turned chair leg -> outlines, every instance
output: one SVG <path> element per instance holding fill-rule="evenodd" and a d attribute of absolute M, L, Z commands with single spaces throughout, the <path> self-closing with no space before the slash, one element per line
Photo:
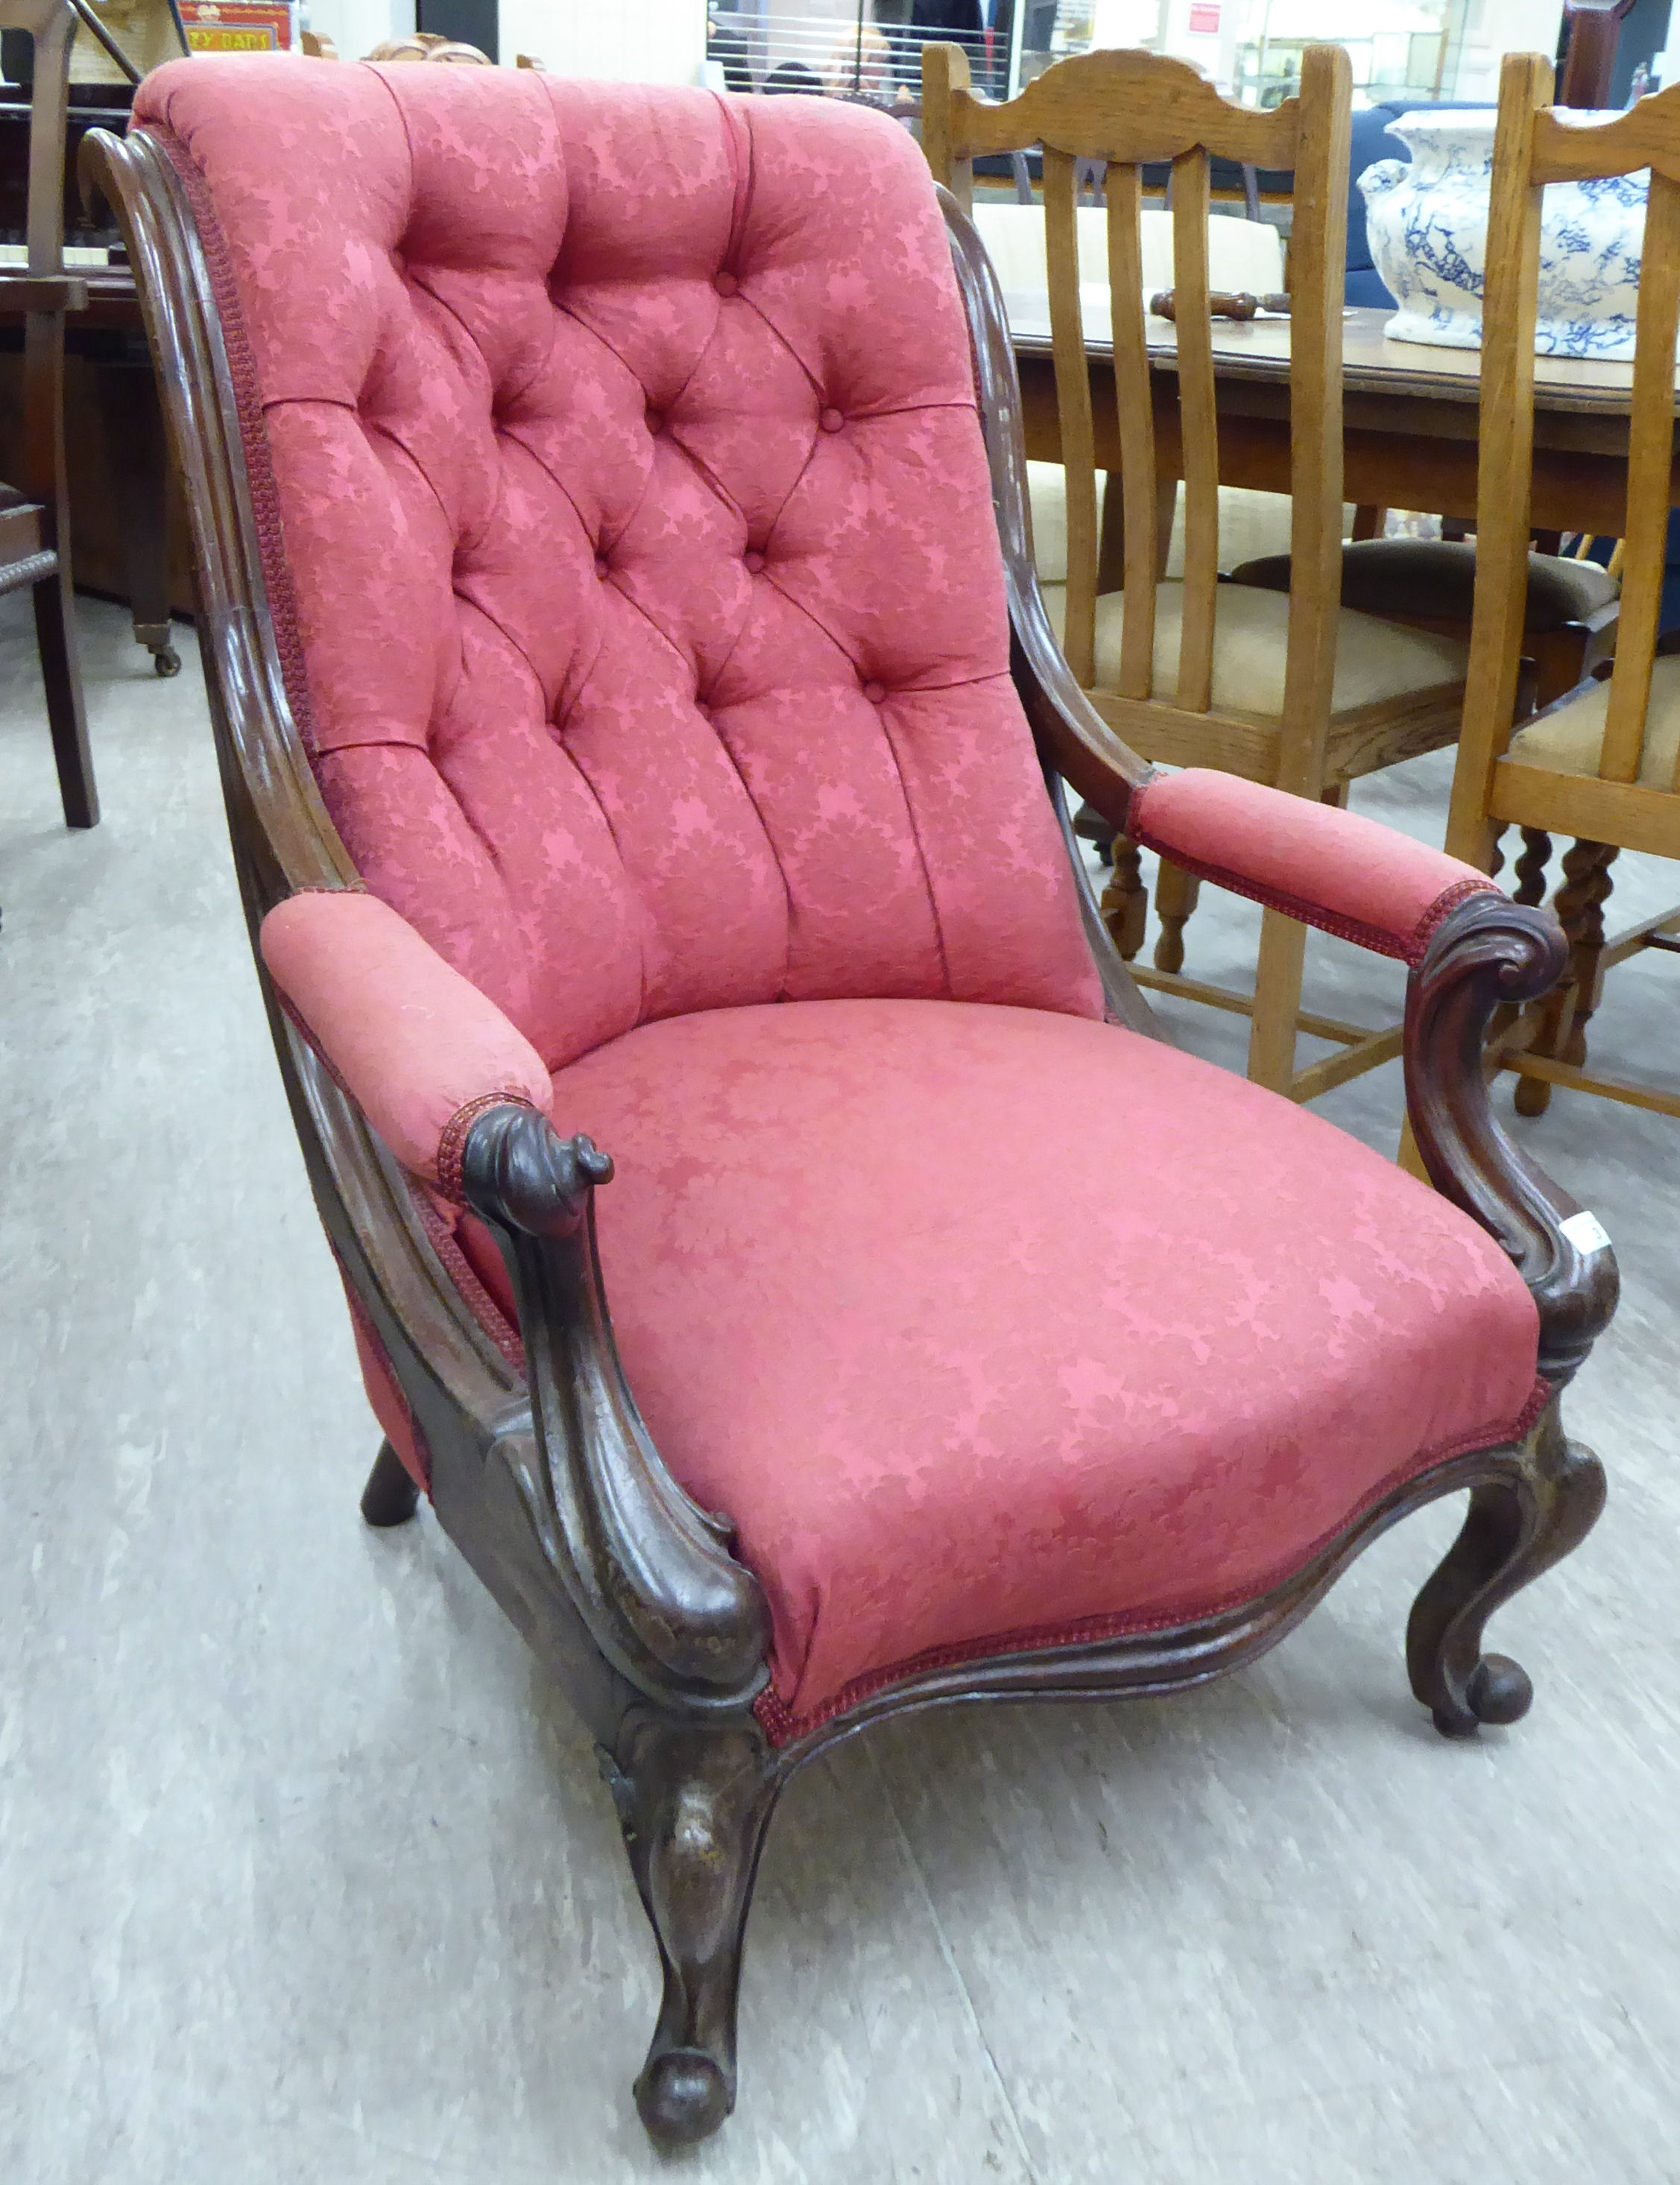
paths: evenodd
<path fill-rule="evenodd" d="M 1474 1489 L 1463 1530 L 1416 1600 L 1408 1623 L 1406 1655 L 1412 1690 L 1444 1736 L 1473 1735 L 1481 1724 L 1512 1724 L 1526 1713 L 1532 1700 L 1532 1685 L 1520 1663 L 1482 1651 L 1483 1628 L 1494 1611 L 1580 1544 L 1601 1513 L 1605 1495 L 1604 1474 L 1597 1456 L 1564 1436 L 1554 1398 L 1517 1456 L 1509 1478 L 1490 1480 Z"/>
<path fill-rule="evenodd" d="M 1119 954 L 1127 962 L 1133 960 L 1141 949 L 1145 936 L 1148 905 L 1147 891 L 1141 877 L 1140 854 L 1137 846 L 1123 836 L 1115 836 L 1111 845 L 1112 875 L 1100 900 L 1100 910 Z"/>
<path fill-rule="evenodd" d="M 1575 841 L 1562 860 L 1563 881 L 1553 904 L 1571 947 L 1570 970 L 1543 1005 L 1540 1027 L 1530 1051 L 1581 1067 L 1587 1060 L 1586 1025 L 1597 1008 L 1602 988 L 1601 958 L 1605 941 L 1604 908 L 1613 886 L 1610 869 L 1619 852 L 1615 847 L 1585 840 Z M 1526 1117 L 1539 1116 L 1548 1108 L 1554 1087 L 1544 1080 L 1519 1077 L 1514 1101 L 1518 1113 Z"/>
<path fill-rule="evenodd" d="M 1544 902 L 1547 866 L 1553 846 L 1550 835 L 1540 830 L 1524 826 L 1520 830 L 1522 847 L 1516 863 L 1515 900 L 1528 907 L 1538 907 Z M 1497 1049 L 1499 1042 L 1522 1013 L 1515 1004 L 1504 1004 L 1495 1010 L 1489 1025 L 1490 1046 Z M 1497 878 L 1506 863 L 1500 843 L 1504 831 L 1501 827 L 1496 835 L 1487 869 L 1490 878 Z M 1515 1097 L 1519 1110 L 1522 1111 L 1527 1087 L 1540 1081 L 1518 1078 Z"/>
<path fill-rule="evenodd" d="M 421 1490 L 389 1440 L 383 1442 L 364 1489 L 360 1507 L 365 1521 L 372 1527 L 384 1528 L 401 1524 L 414 1517 Z"/>
<path fill-rule="evenodd" d="M 1263 914 L 1247 1069 L 1249 1079 L 1290 1097 L 1294 1083 L 1298 1020 L 1303 987 L 1306 927 L 1281 913 L 1268 908 Z"/>
<path fill-rule="evenodd" d="M 1551 835 L 1543 830 L 1526 826 L 1520 830 L 1523 847 L 1515 868 L 1516 885 L 1514 899 L 1519 903 L 1538 908 L 1545 898 L 1546 871 L 1553 847 Z"/>
<path fill-rule="evenodd" d="M 651 1717 L 631 1718 L 620 1741 L 620 1766 L 603 1758 L 603 1769 L 614 1795 L 635 1879 L 658 1944 L 664 1975 L 662 2006 L 647 2058 L 634 2087 L 637 2109 L 648 2134 L 662 2146 L 685 2145 L 710 2136 L 732 2110 L 736 2093 L 736 2008 L 744 1931 L 762 1842 L 781 1784 L 773 1758 L 757 1725 L 708 1728 Z"/>
<path fill-rule="evenodd" d="M 1156 890 L 1156 907 L 1160 926 L 1154 955 L 1156 968 L 1165 974 L 1181 973 L 1184 958 L 1184 929 L 1196 906 L 1201 882 L 1163 857 L 1160 862 Z"/>

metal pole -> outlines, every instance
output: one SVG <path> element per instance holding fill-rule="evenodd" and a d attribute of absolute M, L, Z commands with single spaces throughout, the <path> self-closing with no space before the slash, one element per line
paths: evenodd
<path fill-rule="evenodd" d="M 1005 99 L 1011 99 L 1019 94 L 1020 87 L 1019 79 L 1023 45 L 1027 0 L 1013 0 L 1005 87 Z"/>

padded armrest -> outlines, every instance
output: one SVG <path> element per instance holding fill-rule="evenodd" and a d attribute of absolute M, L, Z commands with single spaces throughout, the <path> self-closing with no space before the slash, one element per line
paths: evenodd
<path fill-rule="evenodd" d="M 1165 855 L 1182 869 L 1301 920 L 1416 966 L 1442 920 L 1460 902 L 1478 891 L 1502 892 L 1487 875 L 1379 823 L 1218 770 L 1193 768 L 1154 778 L 1132 794 L 1126 831 L 1130 840 Z"/>
<path fill-rule="evenodd" d="M 552 1100 L 552 1081 L 538 1053 L 496 1005 L 449 965 L 405 919 L 378 899 L 362 891 L 321 891 L 296 894 L 269 912 L 260 931 L 261 956 L 288 1012 L 393 1154 L 412 1172 L 460 1198 L 459 1162 L 466 1128 L 479 1113 L 502 1101 L 526 1104 L 546 1115 Z"/>

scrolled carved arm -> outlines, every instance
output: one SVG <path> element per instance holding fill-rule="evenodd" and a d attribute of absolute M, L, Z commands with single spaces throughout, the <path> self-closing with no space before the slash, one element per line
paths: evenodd
<path fill-rule="evenodd" d="M 1616 1257 L 1595 1222 L 1511 1140 L 1494 1114 L 1484 1057 L 1495 1011 L 1538 999 L 1551 989 L 1566 966 L 1566 942 L 1554 918 L 1490 891 L 1470 897 L 1443 919 L 1408 981 L 1404 1053 L 1408 1109 L 1420 1153 L 1435 1188 L 1470 1215 L 1507 1252 L 1535 1298 L 1541 1324 L 1539 1370 L 1556 1385 L 1572 1378 L 1614 1313 L 1620 1289 Z"/>
<path fill-rule="evenodd" d="M 667 1704 L 731 1708 L 746 1704 L 765 1683 L 769 1613 L 757 1579 L 730 1554 L 732 1528 L 698 1508 L 665 1469 L 634 1403 L 613 1336 L 596 1243 L 593 1193 L 613 1176 L 613 1162 L 585 1137 L 562 1140 L 545 1115 L 525 1105 L 491 1107 L 473 1123 L 460 1159 L 465 1199 L 496 1235 L 515 1290 L 542 1468 L 546 1506 L 532 1512 L 557 1573 L 604 1655 L 641 1691 Z"/>

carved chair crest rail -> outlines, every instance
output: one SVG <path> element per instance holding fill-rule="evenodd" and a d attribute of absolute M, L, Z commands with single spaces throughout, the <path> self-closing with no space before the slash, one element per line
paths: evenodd
<path fill-rule="evenodd" d="M 1465 1530 L 1417 1602 L 1407 1641 L 1412 1688 L 1448 1735 L 1522 1713 L 1528 1680 L 1481 1641 L 1492 1611 L 1585 1535 L 1603 1496 L 1599 1463 L 1564 1435 L 1557 1398 L 1615 1305 L 1615 1260 L 1494 1120 L 1480 1065 L 1489 1018 L 1556 977 L 1558 929 L 1464 867 L 1335 810 L 1222 775 L 1153 774 L 1089 707 L 1056 645 L 1030 561 L 1015 372 L 997 290 L 973 232 L 893 125 L 852 106 L 570 83 L 532 71 L 319 66 L 199 60 L 148 80 L 129 138 L 90 137 L 84 170 L 118 210 L 137 275 L 195 531 L 204 659 L 237 863 L 288 1097 L 386 1440 L 363 1500 L 370 1522 L 399 1522 L 425 1489 L 445 1530 L 559 1679 L 596 1740 L 664 1967 L 664 2003 L 636 2097 L 657 2139 L 703 2138 L 732 2107 L 741 1943 L 759 1846 L 780 1787 L 812 1753 L 887 1713 L 960 1700 L 1168 1691 L 1239 1666 L 1277 1640 L 1381 1528 L 1444 1493 L 1470 1491 Z M 1122 828 L 1221 880 L 1408 962 L 1408 1094 L 1435 1193 L 1291 1104 L 1162 1042 L 1072 863 L 1062 780 Z M 1118 1277 L 1137 1221 L 1177 1241 L 1140 1301 Z M 518 716 L 529 737 L 518 785 L 484 722 Z M 1235 1300 L 1260 1281 L 1270 1323 L 1246 1350 Z M 1357 1328 L 1315 1296 L 1341 1283 L 1371 1300 Z M 600 909 L 633 876 L 632 949 Z M 1154 1398 L 1198 1411 L 1194 1430 L 1148 1426 Z M 546 846 L 507 907 L 528 819 Z M 888 259 L 913 318 L 881 324 Z M 507 983 L 561 935 L 546 983 Z"/>

